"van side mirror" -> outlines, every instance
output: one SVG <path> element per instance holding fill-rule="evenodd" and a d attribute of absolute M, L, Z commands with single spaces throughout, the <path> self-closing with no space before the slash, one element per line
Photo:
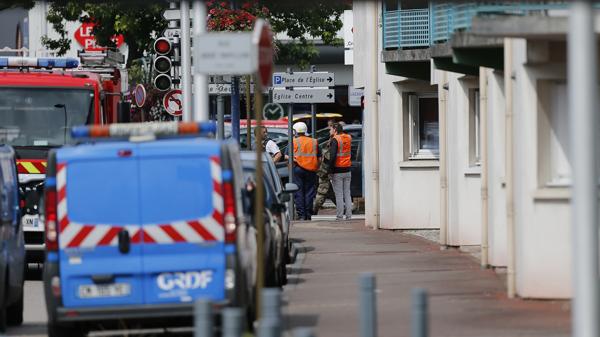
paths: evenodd
<path fill-rule="evenodd" d="M 287 194 L 291 194 L 296 192 L 300 189 L 299 188 L 295 183 L 286 183 L 285 187 L 283 192 Z"/>
<path fill-rule="evenodd" d="M 118 103 L 117 110 L 117 122 L 120 123 L 128 123 L 131 121 L 130 116 L 131 107 L 131 103 L 123 101 L 122 101 Z"/>

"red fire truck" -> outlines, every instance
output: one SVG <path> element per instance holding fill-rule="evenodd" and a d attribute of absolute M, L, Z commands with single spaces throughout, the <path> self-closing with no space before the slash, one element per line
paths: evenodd
<path fill-rule="evenodd" d="M 120 121 L 125 123 L 129 113 L 127 105 L 122 103 L 122 79 L 126 79 L 122 55 L 107 50 L 99 53 L 80 53 L 78 58 L 41 58 L 14 56 L 6 57 L 0 56 L 0 142 L 14 147 L 17 155 L 17 168 L 19 175 L 20 203 L 28 263 L 43 263 L 44 255 L 44 225 L 40 218 L 40 210 L 46 166 L 47 153 L 50 149 L 73 143 L 70 130 L 73 126 L 88 124 L 106 124 Z"/>

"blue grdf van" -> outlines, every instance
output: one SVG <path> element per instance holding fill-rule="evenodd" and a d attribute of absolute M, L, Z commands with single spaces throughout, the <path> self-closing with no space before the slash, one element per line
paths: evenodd
<path fill-rule="evenodd" d="M 72 130 L 75 137 L 107 137 L 109 141 L 95 141 L 54 150 L 49 153 L 43 214 L 46 228 L 46 261 L 43 272 L 49 336 L 79 336 L 100 325 L 103 329 L 131 327 L 141 323 L 145 327 L 157 327 L 191 325 L 194 301 L 200 298 L 209 299 L 218 306 L 232 305 L 245 307 L 252 312 L 255 271 L 255 236 L 246 222 L 242 203 L 243 183 L 238 148 L 234 143 L 198 137 L 197 133 L 214 132 L 214 123 L 174 123 L 134 124 L 83 127 Z M 178 137 L 173 136 L 190 133 L 196 136 Z"/>

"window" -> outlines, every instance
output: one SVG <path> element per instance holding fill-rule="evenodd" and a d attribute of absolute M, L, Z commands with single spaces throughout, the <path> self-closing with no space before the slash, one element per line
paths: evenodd
<path fill-rule="evenodd" d="M 540 81 L 538 85 L 540 98 L 539 100 L 540 104 L 538 114 L 538 161 L 539 183 L 542 186 L 568 186 L 571 182 L 571 177 L 569 129 L 569 122 L 567 92 L 567 84 L 563 81 L 550 81 Z"/>
<path fill-rule="evenodd" d="M 470 89 L 469 92 L 469 166 L 479 166 L 481 158 L 481 132 L 480 109 L 480 93 L 479 89 Z"/>
<path fill-rule="evenodd" d="M 439 155 L 439 124 L 438 101 L 436 94 L 411 94 L 408 96 L 409 102 L 409 123 L 410 159 L 437 159 Z"/>

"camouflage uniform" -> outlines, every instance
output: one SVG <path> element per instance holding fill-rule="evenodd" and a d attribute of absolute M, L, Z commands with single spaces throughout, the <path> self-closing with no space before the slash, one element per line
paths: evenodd
<path fill-rule="evenodd" d="M 313 214 L 318 214 L 319 209 L 321 208 L 324 203 L 329 190 L 330 184 L 330 141 L 326 141 L 321 149 L 322 159 L 317 174 L 319 180 L 318 183 L 317 194 L 315 199 L 313 203 Z"/>

